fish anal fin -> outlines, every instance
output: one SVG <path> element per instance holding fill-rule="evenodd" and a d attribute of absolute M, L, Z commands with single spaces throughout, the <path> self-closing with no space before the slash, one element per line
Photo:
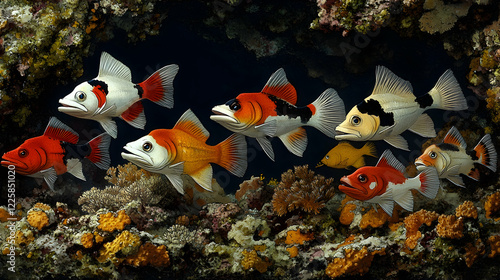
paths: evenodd
<path fill-rule="evenodd" d="M 294 154 L 301 157 L 307 147 L 307 135 L 305 129 L 301 127 L 298 128 L 288 133 L 279 136 L 280 139 L 289 151 Z"/>
<path fill-rule="evenodd" d="M 200 121 L 192 111 L 189 108 L 179 119 L 173 128 L 173 129 L 177 129 L 181 130 L 198 139 L 198 140 L 205 141 L 207 140 L 210 134 L 203 126 Z"/>
<path fill-rule="evenodd" d="M 128 108 L 125 112 L 121 114 L 121 118 L 127 122 L 131 125 L 136 128 L 143 129 L 146 123 L 146 119 L 144 113 L 144 109 L 143 105 L 141 101 L 137 101 Z"/>
<path fill-rule="evenodd" d="M 465 185 L 463 181 L 462 177 L 459 176 L 461 175 L 454 175 L 456 176 L 451 176 L 447 177 L 448 180 L 454 184 L 460 187 L 465 188 Z"/>
<path fill-rule="evenodd" d="M 414 124 L 407 130 L 409 130 L 423 137 L 432 138 L 432 137 L 436 137 L 436 133 L 434 128 L 434 124 L 431 118 L 427 114 L 423 114 L 418 117 L 418 118 Z"/>
<path fill-rule="evenodd" d="M 103 119 L 99 119 L 98 121 L 106 132 L 112 137 L 116 139 L 117 137 L 117 126 L 115 122 L 115 121 L 110 118 L 101 118 Z"/>
<path fill-rule="evenodd" d="M 388 149 L 384 151 L 376 165 L 378 167 L 389 167 L 393 168 L 402 173 L 404 173 L 406 168 L 405 167 L 402 163 L 397 160 L 389 149 Z"/>
<path fill-rule="evenodd" d="M 366 165 L 363 156 L 360 156 L 352 165 L 353 167 L 357 169 L 358 168 L 362 167 Z"/>
<path fill-rule="evenodd" d="M 443 140 L 443 143 L 450 144 L 466 149 L 467 147 L 466 143 L 464 139 L 458 130 L 454 125 L 447 133 Z"/>
<path fill-rule="evenodd" d="M 67 162 L 67 172 L 71 174 L 77 178 L 81 180 L 86 181 L 86 179 L 83 173 L 82 168 L 82 164 L 80 160 L 75 158 L 71 159 L 68 159 Z"/>
<path fill-rule="evenodd" d="M 212 182 L 213 172 L 212 167 L 210 164 L 206 164 L 206 165 L 200 168 L 191 174 L 187 174 L 190 175 L 194 180 L 194 181 L 204 189 L 208 191 L 213 191 L 212 188 Z"/>
<path fill-rule="evenodd" d="M 271 76 L 261 92 L 267 94 L 275 96 L 292 104 L 295 105 L 297 101 L 297 94 L 295 88 L 289 82 L 286 77 L 285 71 L 281 68 L 274 72 Z"/>
<path fill-rule="evenodd" d="M 479 181 L 480 177 L 480 173 L 478 169 L 476 168 L 472 168 L 468 174 L 467 175 L 467 176 L 476 181 Z"/>
<path fill-rule="evenodd" d="M 63 123 L 55 117 L 51 117 L 51 118 L 44 133 L 44 136 L 59 140 L 73 144 L 77 143 L 79 139 L 79 135 L 72 129 L 68 126 Z"/>
<path fill-rule="evenodd" d="M 274 152 L 272 146 L 271 142 L 268 138 L 264 137 L 263 137 L 256 138 L 257 141 L 260 145 L 268 157 L 273 161 L 275 160 Z"/>
<path fill-rule="evenodd" d="M 127 81 L 131 83 L 131 72 L 129 68 L 106 52 L 102 52 L 100 59 L 100 61 L 98 77 L 117 77 Z"/>
<path fill-rule="evenodd" d="M 408 142 L 400 135 L 392 135 L 385 137 L 384 140 L 385 141 L 396 148 L 407 151 L 409 151 L 409 149 Z"/>

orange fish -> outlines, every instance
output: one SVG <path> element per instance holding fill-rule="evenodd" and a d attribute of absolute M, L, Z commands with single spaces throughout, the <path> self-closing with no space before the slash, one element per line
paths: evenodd
<path fill-rule="evenodd" d="M 335 126 L 345 118 L 345 110 L 343 102 L 334 89 L 326 89 L 312 104 L 302 107 L 296 107 L 297 95 L 295 88 L 287 80 L 284 70 L 280 68 L 271 76 L 261 92 L 251 93 L 241 93 L 235 99 L 229 100 L 226 104 L 215 106 L 212 110 L 214 114 L 210 118 L 230 130 L 256 139 L 269 157 L 274 161 L 274 154 L 271 143 L 267 137 L 279 137 L 290 152 L 301 157 L 307 146 L 307 139 L 306 130 L 301 126 L 313 126 L 331 138 L 335 137 Z"/>
<path fill-rule="evenodd" d="M 352 174 L 341 178 L 341 184 L 338 189 L 354 199 L 379 204 L 387 214 L 392 215 L 394 204 L 395 202 L 408 211 L 413 211 L 413 196 L 411 190 L 416 189 L 425 196 L 432 199 L 436 196 L 439 189 L 439 179 L 436 169 L 432 167 L 425 168 L 417 177 L 411 178 L 404 177 L 405 168 L 393 155 L 390 150 L 386 150 L 382 155 L 375 167 L 363 167 L 358 169 Z"/>
<path fill-rule="evenodd" d="M 43 135 L 29 139 L 17 148 L 4 154 L 2 158 L 1 165 L 5 167 L 13 164 L 17 173 L 36 178 L 39 184 L 44 180 L 51 189 L 53 189 L 57 176 L 67 172 L 82 180 L 85 180 L 82 170 L 82 165 L 81 160 L 86 157 L 97 166 L 102 169 L 108 169 L 110 162 L 110 158 L 108 153 L 108 149 L 110 144 L 110 136 L 106 133 L 101 134 L 85 144 L 77 145 L 80 136 L 74 131 L 56 118 L 52 116 Z"/>
<path fill-rule="evenodd" d="M 496 171 L 497 163 L 497 154 L 490 135 L 486 134 L 479 142 L 472 151 L 468 152 L 466 143 L 458 130 L 453 126 L 445 136 L 441 144 L 429 146 L 415 162 L 417 169 L 420 170 L 428 166 L 432 166 L 437 169 L 440 178 L 444 178 L 461 187 L 464 187 L 464 183 L 459 174 L 463 174 L 475 180 L 479 180 L 479 172 L 473 164 L 478 163 L 485 166 L 494 172 Z"/>
<path fill-rule="evenodd" d="M 170 181 L 179 193 L 184 194 L 183 185 L 181 174 L 189 174 L 201 187 L 212 192 L 212 168 L 210 163 L 218 164 L 237 176 L 243 176 L 247 167 L 247 151 L 245 137 L 240 134 L 234 134 L 218 145 L 210 146 L 205 143 L 209 136 L 208 132 L 191 110 L 187 110 L 181 117 L 172 129 L 159 129 L 151 131 L 148 135 L 129 143 L 123 148 L 130 153 L 121 153 L 122 157 L 151 172 L 164 174 Z"/>

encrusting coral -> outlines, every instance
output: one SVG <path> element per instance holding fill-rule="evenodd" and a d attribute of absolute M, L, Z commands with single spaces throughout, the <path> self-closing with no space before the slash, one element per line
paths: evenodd
<path fill-rule="evenodd" d="M 457 218 L 455 215 L 440 215 L 438 218 L 438 225 L 436 226 L 436 230 L 439 236 L 446 238 L 455 239 L 459 239 L 463 237 L 463 233 L 464 227 L 463 220 L 462 216 Z"/>
<path fill-rule="evenodd" d="M 418 240 L 422 237 L 422 233 L 418 229 L 424 224 L 431 227 L 431 223 L 437 219 L 440 215 L 434 212 L 422 209 L 408 216 L 404 220 L 404 224 L 406 228 L 406 238 L 405 245 L 410 249 L 414 249 L 418 243 Z"/>
<path fill-rule="evenodd" d="M 385 254 L 384 250 L 375 251 L 371 252 L 364 246 L 361 250 L 357 250 L 350 248 L 345 249 L 344 253 L 344 257 L 340 258 L 336 258 L 330 263 L 328 265 L 325 272 L 327 276 L 328 276 L 332 279 L 345 275 L 362 275 L 368 272 L 375 255 L 383 255 Z"/>
<path fill-rule="evenodd" d="M 486 218 L 490 219 L 494 219 L 496 220 L 500 219 L 500 192 L 496 192 L 487 197 L 484 207 L 484 208 L 486 212 Z"/>
<path fill-rule="evenodd" d="M 116 230 L 123 230 L 125 226 L 131 223 L 131 221 L 130 217 L 126 214 L 124 210 L 120 210 L 116 215 L 114 213 L 110 212 L 109 212 L 105 214 L 101 214 L 99 220 L 99 224 L 98 229 L 109 232 L 112 232 Z"/>

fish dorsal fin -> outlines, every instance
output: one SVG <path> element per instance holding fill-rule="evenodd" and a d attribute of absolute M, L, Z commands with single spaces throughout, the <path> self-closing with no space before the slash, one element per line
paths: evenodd
<path fill-rule="evenodd" d="M 407 81 L 397 76 L 387 68 L 383 66 L 376 66 L 376 80 L 372 95 L 388 93 L 406 97 L 410 96 L 414 96 L 413 91 L 411 84 Z"/>
<path fill-rule="evenodd" d="M 99 70 L 98 77 L 102 78 L 103 77 L 116 77 L 130 82 L 132 81 L 131 76 L 131 72 L 129 68 L 106 52 L 102 52 L 100 60 Z"/>
<path fill-rule="evenodd" d="M 189 108 L 179 119 L 173 128 L 174 129 L 178 129 L 183 131 L 195 137 L 200 140 L 205 141 L 207 140 L 210 134 L 203 126 L 199 120 L 193 112 Z"/>
<path fill-rule="evenodd" d="M 297 94 L 295 88 L 289 82 L 286 77 L 285 71 L 281 68 L 274 72 L 271 76 L 261 92 L 264 93 L 275 96 L 288 102 L 295 105 L 297 100 Z"/>
<path fill-rule="evenodd" d="M 403 164 L 397 160 L 389 149 L 388 149 L 384 151 L 384 152 L 381 156 L 376 166 L 379 167 L 390 167 L 395 169 L 403 173 L 405 172 L 405 168 Z"/>
<path fill-rule="evenodd" d="M 45 136 L 66 142 L 73 144 L 74 144 L 78 143 L 79 137 L 78 133 L 63 123 L 55 117 L 51 117 L 51 118 L 44 133 L 44 137 Z"/>
<path fill-rule="evenodd" d="M 464 149 L 466 149 L 467 146 L 465 141 L 460 133 L 457 128 L 453 126 L 448 132 L 444 138 L 443 141 L 443 143 L 452 144 L 460 147 Z"/>

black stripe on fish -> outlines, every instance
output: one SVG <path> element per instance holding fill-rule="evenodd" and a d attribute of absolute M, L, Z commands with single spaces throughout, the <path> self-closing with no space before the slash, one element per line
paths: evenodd
<path fill-rule="evenodd" d="M 106 95 L 108 95 L 109 91 L 108 89 L 108 85 L 103 81 L 97 80 L 91 80 L 87 82 L 94 87 L 99 86 Z"/>
<path fill-rule="evenodd" d="M 137 90 L 137 92 L 139 96 L 139 98 L 143 98 L 142 97 L 144 93 L 144 89 L 139 85 L 137 84 L 133 86 L 135 87 L 134 88 L 138 89 Z"/>
<path fill-rule="evenodd" d="M 434 101 L 431 95 L 430 94 L 426 94 L 422 96 L 416 98 L 415 101 L 419 104 L 420 108 L 426 108 L 432 105 Z"/>
<path fill-rule="evenodd" d="M 79 145 L 76 145 L 61 141 L 61 147 L 63 148 L 64 152 L 63 161 L 65 165 L 67 164 L 67 160 L 76 158 L 81 160 L 86 157 L 90 155 L 91 151 L 91 147 L 88 143 Z"/>
<path fill-rule="evenodd" d="M 455 145 L 447 143 L 440 143 L 442 144 L 438 144 L 437 146 L 444 151 L 453 151 L 457 152 L 460 151 L 458 147 Z"/>
<path fill-rule="evenodd" d="M 366 113 L 366 114 L 378 116 L 380 120 L 380 126 L 391 126 L 395 124 L 394 117 L 393 113 L 386 113 L 383 109 L 379 102 L 376 100 L 370 99 L 367 101 L 363 101 L 357 105 L 358 110 L 362 113 Z"/>
<path fill-rule="evenodd" d="M 472 151 L 466 151 L 466 154 L 470 156 L 472 159 L 473 160 L 475 161 L 479 159 L 478 153 L 474 150 L 470 150 Z M 488 151 L 485 148 L 485 153 L 488 158 L 489 156 Z"/>
<path fill-rule="evenodd" d="M 307 107 L 297 107 L 293 105 L 288 102 L 276 97 L 272 95 L 267 94 L 268 98 L 275 103 L 276 107 L 276 112 L 278 116 L 287 116 L 291 119 L 295 119 L 298 117 L 300 117 L 302 123 L 306 123 L 309 121 L 313 114 L 311 110 Z"/>

